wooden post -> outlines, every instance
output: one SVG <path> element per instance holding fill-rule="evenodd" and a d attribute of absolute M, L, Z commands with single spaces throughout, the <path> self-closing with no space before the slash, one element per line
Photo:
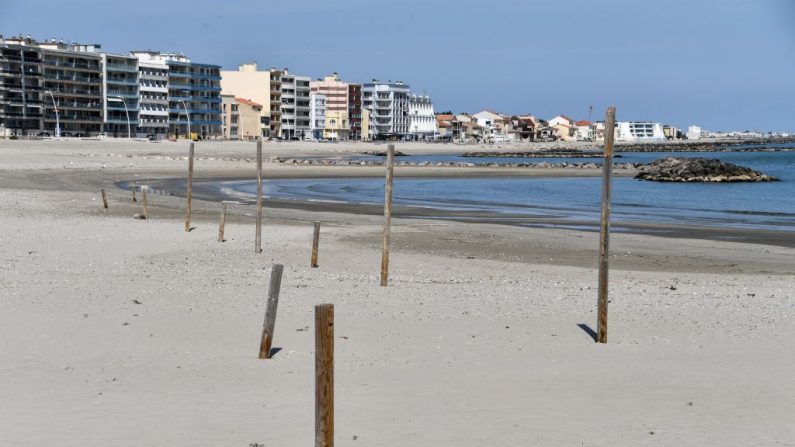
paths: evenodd
<path fill-rule="evenodd" d="M 387 153 L 387 165 L 385 191 L 384 212 L 384 218 L 383 243 L 382 252 L 381 275 L 380 286 L 387 286 L 388 282 L 389 253 L 390 249 L 390 233 L 391 221 L 392 199 L 393 172 L 394 170 L 394 145 L 389 143 Z"/>
<path fill-rule="evenodd" d="M 318 256 L 319 244 L 320 228 L 321 222 L 315 220 L 314 225 L 314 229 L 312 250 L 311 259 L 311 264 L 310 264 L 312 268 L 318 268 Z"/>
<path fill-rule="evenodd" d="M 256 220 L 255 243 L 255 254 L 262 253 L 261 242 L 262 209 L 262 142 L 261 138 L 257 140 L 257 187 L 256 210 Z"/>
<path fill-rule="evenodd" d="M 274 264 L 272 269 L 268 293 L 267 305 L 262 335 L 259 354 L 259 359 L 270 359 L 270 353 L 273 339 L 278 303 L 283 268 L 283 264 Z"/>
<path fill-rule="evenodd" d="M 315 376 L 316 380 L 315 387 L 315 411 L 316 415 L 315 428 L 315 447 L 333 447 L 334 442 L 334 304 L 320 304 L 315 307 Z"/>
<path fill-rule="evenodd" d="M 185 224 L 184 231 L 189 232 L 191 228 L 192 197 L 192 181 L 193 177 L 194 155 L 194 143 L 190 141 L 189 148 L 189 159 L 188 170 L 187 191 L 186 198 L 187 198 L 186 207 Z"/>
<path fill-rule="evenodd" d="M 142 195 L 143 215 L 144 219 L 148 219 L 148 205 L 147 196 L 146 192 L 148 188 L 148 186 L 143 186 L 141 187 Z"/>
<path fill-rule="evenodd" d="M 609 250 L 609 227 L 612 179 L 613 148 L 615 129 L 615 107 L 608 107 L 606 114 L 604 145 L 603 178 L 601 205 L 600 239 L 599 256 L 598 299 L 597 343 L 607 343 L 608 313 L 608 272 Z"/>
<path fill-rule="evenodd" d="M 221 201 L 222 207 L 222 211 L 221 211 L 219 227 L 218 234 L 218 242 L 224 242 L 224 233 L 225 225 L 226 207 L 227 206 L 226 202 Z"/>
<path fill-rule="evenodd" d="M 136 186 L 134 186 L 131 188 L 132 194 L 132 202 L 135 203 L 137 202 L 136 191 Z"/>
<path fill-rule="evenodd" d="M 108 209 L 108 204 L 106 195 L 106 191 L 103 189 L 101 189 L 101 195 L 103 203 L 103 207 L 104 209 Z"/>

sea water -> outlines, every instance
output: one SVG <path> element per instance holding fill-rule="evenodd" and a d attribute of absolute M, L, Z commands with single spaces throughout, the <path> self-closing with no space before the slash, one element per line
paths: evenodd
<path fill-rule="evenodd" d="M 642 163 L 666 156 L 715 158 L 751 168 L 779 178 L 780 182 L 748 183 L 660 183 L 619 177 L 613 178 L 612 219 L 617 222 L 690 225 L 783 230 L 795 231 L 795 152 L 738 152 L 661 153 L 625 153 L 615 162 Z M 393 194 L 395 205 L 430 208 L 458 213 L 469 212 L 492 217 L 509 216 L 520 224 L 552 226 L 590 226 L 599 220 L 601 190 L 601 177 L 562 177 L 552 178 L 484 177 L 465 176 L 458 178 L 395 178 Z M 384 180 L 380 178 L 344 178 L 340 179 L 298 179 L 265 181 L 265 195 L 275 198 L 379 205 L 384 201 Z M 400 160 L 470 161 L 493 162 L 488 160 L 455 156 L 400 157 Z M 584 162 L 582 158 L 530 159 L 500 158 L 496 162 Z M 241 193 L 253 194 L 257 188 L 251 181 L 228 185 Z"/>

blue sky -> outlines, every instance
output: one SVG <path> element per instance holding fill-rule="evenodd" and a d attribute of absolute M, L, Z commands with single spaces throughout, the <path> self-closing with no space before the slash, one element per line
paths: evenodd
<path fill-rule="evenodd" d="M 587 118 L 589 104 L 594 106 L 594 119 L 601 117 L 607 105 L 617 105 L 618 119 L 659 121 L 684 127 L 695 123 L 712 130 L 749 129 L 795 131 L 795 0 L 564 0 L 434 1 L 314 0 L 138 1 L 74 0 L 2 0 L 0 32 L 102 44 L 106 50 L 120 52 L 141 48 L 183 52 L 196 61 L 215 63 L 234 70 L 240 62 L 255 60 L 263 67 L 289 67 L 291 72 L 316 78 L 337 70 L 346 81 L 363 82 L 372 79 L 407 81 L 415 92 L 430 94 L 437 110 L 477 112 L 485 107 L 512 114 L 529 113 L 548 118 L 561 113 L 577 119 Z"/>

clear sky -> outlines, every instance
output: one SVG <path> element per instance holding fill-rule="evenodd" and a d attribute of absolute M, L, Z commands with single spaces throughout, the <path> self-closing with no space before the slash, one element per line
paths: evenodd
<path fill-rule="evenodd" d="M 289 67 L 291 72 L 316 78 L 337 71 L 347 81 L 400 80 L 410 84 L 414 92 L 431 95 L 436 109 L 475 112 L 487 108 L 511 114 L 530 113 L 547 119 L 562 113 L 576 119 L 587 118 L 589 104 L 594 106 L 594 119 L 601 118 L 607 105 L 617 106 L 619 120 L 652 120 L 685 127 L 693 123 L 712 130 L 772 130 L 795 131 L 795 0 L 499 0 L 495 1 L 261 0 L 119 1 L 109 0 L 1 0 L 0 34 L 30 34 L 39 39 L 54 37 L 84 43 L 100 43 L 107 51 L 124 52 L 135 48 L 183 52 L 196 61 L 221 64 L 225 69 L 235 69 L 239 63 L 255 60 L 263 67 Z"/>

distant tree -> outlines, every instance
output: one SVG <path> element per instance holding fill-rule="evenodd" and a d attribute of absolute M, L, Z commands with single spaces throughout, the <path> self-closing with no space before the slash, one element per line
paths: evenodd
<path fill-rule="evenodd" d="M 436 115 L 451 115 L 453 114 L 452 111 L 448 110 L 448 111 L 437 112 Z"/>

